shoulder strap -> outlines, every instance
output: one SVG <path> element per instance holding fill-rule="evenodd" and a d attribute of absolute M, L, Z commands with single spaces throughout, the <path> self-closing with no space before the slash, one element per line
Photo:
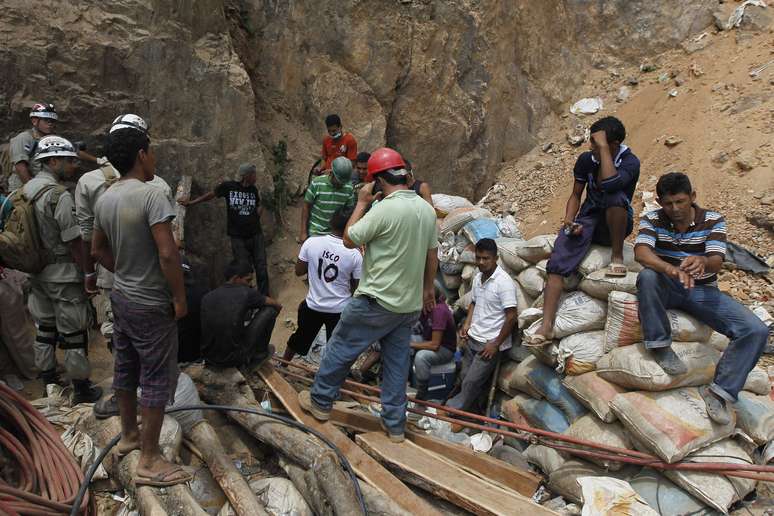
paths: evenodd
<path fill-rule="evenodd" d="M 59 187 L 63 190 L 65 188 L 60 185 L 54 184 L 50 184 L 42 187 L 40 189 L 29 201 L 30 203 L 34 203 L 41 198 L 43 194 L 54 188 Z M 60 196 L 62 192 L 60 190 L 59 194 Z M 23 193 L 22 191 L 22 195 L 24 195 Z"/>

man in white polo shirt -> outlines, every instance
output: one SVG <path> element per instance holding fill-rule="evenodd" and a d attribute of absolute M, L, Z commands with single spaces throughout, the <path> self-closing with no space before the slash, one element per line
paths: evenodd
<path fill-rule="evenodd" d="M 295 354 L 306 355 L 321 327 L 325 325 L 327 338 L 330 339 L 344 309 L 358 285 L 361 276 L 362 256 L 358 249 L 349 249 L 344 246 L 342 235 L 351 214 L 351 208 L 341 206 L 330 218 L 331 234 L 311 237 L 303 243 L 296 263 L 295 272 L 298 277 L 308 274 L 309 289 L 305 300 L 299 305 L 297 321 L 298 328 L 289 339 L 283 358 L 290 361 Z"/>
<path fill-rule="evenodd" d="M 468 342 L 465 347 L 462 368 L 463 381 L 459 393 L 447 401 L 446 405 L 456 409 L 468 411 L 473 409 L 487 386 L 496 367 L 499 354 L 511 347 L 511 334 L 517 322 L 517 310 L 516 289 L 512 279 L 504 270 L 497 265 L 498 256 L 496 242 L 488 237 L 478 241 L 475 248 L 476 262 L 480 272 L 474 278 L 472 288 L 472 301 L 468 309 L 467 317 L 460 331 L 460 337 Z"/>

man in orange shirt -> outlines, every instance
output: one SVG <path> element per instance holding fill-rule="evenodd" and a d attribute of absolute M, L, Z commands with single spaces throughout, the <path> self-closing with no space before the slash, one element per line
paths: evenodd
<path fill-rule="evenodd" d="M 321 165 L 322 171 L 328 171 L 332 169 L 332 161 L 336 158 L 342 156 L 346 157 L 353 162 L 353 167 L 357 156 L 357 143 L 354 137 L 351 133 L 343 131 L 340 117 L 336 114 L 332 114 L 325 117 L 325 122 L 328 133 L 323 140 L 322 157 L 322 161 Z"/>

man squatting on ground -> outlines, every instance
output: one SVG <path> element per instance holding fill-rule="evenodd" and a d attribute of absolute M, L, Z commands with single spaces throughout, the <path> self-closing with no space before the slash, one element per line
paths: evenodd
<path fill-rule="evenodd" d="M 344 309 L 358 286 L 361 275 L 362 255 L 358 249 L 348 249 L 343 242 L 343 233 L 352 211 L 345 206 L 337 209 L 330 219 L 331 234 L 308 238 L 301 247 L 295 267 L 295 274 L 300 277 L 308 274 L 309 289 L 305 300 L 300 303 L 297 317 L 298 327 L 288 341 L 283 359 L 290 360 L 297 354 L 306 356 L 323 324 L 326 330 L 326 337 L 330 339 Z"/>
<path fill-rule="evenodd" d="M 591 150 L 579 155 L 574 168 L 574 186 L 566 208 L 566 213 L 547 266 L 548 275 L 544 295 L 543 321 L 539 330 L 525 339 L 524 346 L 543 346 L 553 339 L 553 328 L 562 290 L 563 278 L 575 273 L 592 243 L 611 247 L 611 262 L 605 274 L 609 276 L 626 276 L 627 272 L 623 256 L 623 245 L 625 237 L 631 233 L 633 228 L 633 212 L 631 203 L 640 173 L 640 161 L 623 142 L 626 134 L 623 124 L 615 117 L 604 117 L 591 125 Z M 584 188 L 586 192 L 585 202 L 580 203 Z"/>
<path fill-rule="evenodd" d="M 638 309 L 646 347 L 667 374 L 676 375 L 687 373 L 686 366 L 671 348 L 671 328 L 666 310 L 679 308 L 731 339 L 717 364 L 713 382 L 699 391 L 706 404 L 708 416 L 718 424 L 728 424 L 731 420 L 731 404 L 736 401 L 749 373 L 759 359 L 768 339 L 768 328 L 754 313 L 717 289 L 717 273 L 721 269 L 726 249 L 726 223 L 720 213 L 702 208 L 696 204 L 696 194 L 687 175 L 680 173 L 667 173 L 660 178 L 656 187 L 658 201 L 662 208 L 646 213 L 641 219 L 635 246 L 635 257 L 645 268 L 639 273 L 637 283 Z"/>
<path fill-rule="evenodd" d="M 254 289 L 250 288 L 249 283 L 253 270 L 249 263 L 242 261 L 233 261 L 226 268 L 224 274 L 225 283 L 204 296 L 201 301 L 201 348 L 206 364 L 221 367 L 233 367 L 246 366 L 255 367 L 274 353 L 274 348 L 270 344 L 270 338 L 274 328 L 276 318 L 283 306 L 270 297 L 264 296 Z"/>
<path fill-rule="evenodd" d="M 310 393 L 305 390 L 300 396 L 301 405 L 318 420 L 327 420 L 340 388 L 357 357 L 377 340 L 381 341 L 383 370 L 381 423 L 392 441 L 399 442 L 404 439 L 407 401 L 405 389 L 410 367 L 410 343 L 411 329 L 423 308 L 429 312 L 435 304 L 434 283 L 437 267 L 437 233 L 435 212 L 431 206 L 406 186 L 406 169 L 402 157 L 392 149 L 382 148 L 374 152 L 368 162 L 367 182 L 374 182 L 382 187 L 381 200 L 368 210 L 375 198 L 372 184 L 359 189 L 357 206 L 344 231 L 344 243 L 349 249 L 365 245 L 362 278 L 354 297 L 345 308 L 330 340 Z"/>
<path fill-rule="evenodd" d="M 83 259 L 80 228 L 76 222 L 73 197 L 60 182 L 74 179 L 78 161 L 76 150 L 69 141 L 57 136 L 45 136 L 39 141 L 34 158 L 39 165 L 39 172 L 23 186 L 24 197 L 33 201 L 41 242 L 55 259 L 40 272 L 30 276 L 31 289 L 28 306 L 37 328 L 35 344 L 35 362 L 40 371 L 44 386 L 50 383 L 61 383 L 56 370 L 56 345 L 64 350 L 64 363 L 67 374 L 74 387 L 73 403 L 95 402 L 103 392 L 89 381 L 91 370 L 87 356 L 88 346 L 88 330 L 91 319 L 87 298 L 84 291 Z"/>
<path fill-rule="evenodd" d="M 139 448 L 140 456 L 136 471 L 135 485 L 167 486 L 190 480 L 191 476 L 179 466 L 164 460 L 159 447 L 159 436 L 166 404 L 173 398 L 179 373 L 177 362 L 178 341 L 176 320 L 186 316 L 187 308 L 180 255 L 170 226 L 174 215 L 171 205 L 160 190 L 145 183 L 154 178 L 156 159 L 147 134 L 132 128 L 125 128 L 109 133 L 107 157 L 122 177 L 98 199 L 95 211 L 92 253 L 98 263 L 115 274 L 111 300 L 114 316 L 114 370 L 113 387 L 118 401 L 122 435 L 117 451 L 124 454 Z M 137 385 L 143 390 L 139 401 L 142 411 L 143 428 L 140 434 L 137 422 Z"/>

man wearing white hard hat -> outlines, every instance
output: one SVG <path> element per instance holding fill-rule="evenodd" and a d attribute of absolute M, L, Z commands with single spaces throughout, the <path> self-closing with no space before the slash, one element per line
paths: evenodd
<path fill-rule="evenodd" d="M 69 140 L 56 136 L 44 136 L 37 144 L 34 159 L 40 166 L 40 172 L 23 186 L 23 195 L 33 202 L 40 239 L 44 247 L 53 255 L 53 260 L 41 272 L 30 276 L 31 288 L 28 307 L 38 329 L 34 346 L 36 366 L 40 369 L 44 385 L 62 382 L 57 373 L 55 351 L 57 346 L 63 349 L 65 370 L 74 388 L 73 404 L 96 401 L 101 395 L 101 389 L 92 385 L 89 379 L 91 370 L 87 355 L 90 314 L 83 284 L 81 233 L 74 215 L 75 209 L 72 196 L 61 182 L 73 179 L 78 165 L 78 153 Z"/>
<path fill-rule="evenodd" d="M 34 152 L 38 141 L 45 136 L 52 134 L 56 129 L 56 124 L 59 119 L 54 105 L 49 103 L 37 103 L 32 106 L 29 116 L 33 127 L 23 131 L 11 139 L 9 149 L 11 161 L 15 170 L 8 179 L 9 191 L 16 190 L 35 176 L 40 170 L 40 163 L 33 159 Z"/>

